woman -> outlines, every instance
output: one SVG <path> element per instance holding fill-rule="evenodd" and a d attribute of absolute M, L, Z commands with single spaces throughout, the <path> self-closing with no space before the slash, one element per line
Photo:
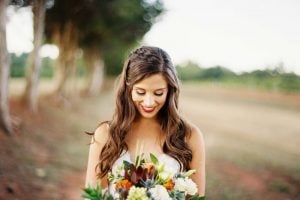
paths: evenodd
<path fill-rule="evenodd" d="M 194 125 L 186 121 L 179 115 L 178 108 L 179 85 L 176 70 L 168 54 L 160 48 L 144 46 L 135 50 L 129 56 L 124 65 L 117 89 L 116 107 L 113 117 L 111 121 L 101 123 L 94 133 L 94 137 L 90 147 L 88 162 L 86 181 L 86 185 L 94 186 L 99 183 L 101 183 L 102 188 L 108 187 L 107 173 L 112 170 L 124 160 L 132 161 L 135 157 L 134 153 L 138 143 L 142 143 L 145 148 L 143 150 L 144 155 L 149 155 L 150 152 L 157 156 L 168 167 L 178 171 L 186 171 L 193 168 L 197 171 L 191 177 L 193 181 L 197 184 L 199 196 L 204 196 L 205 192 L 205 159 L 204 142 L 203 137 L 199 129 Z"/>

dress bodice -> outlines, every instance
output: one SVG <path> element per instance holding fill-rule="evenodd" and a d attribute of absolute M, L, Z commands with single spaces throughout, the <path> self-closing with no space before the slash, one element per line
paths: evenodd
<path fill-rule="evenodd" d="M 160 163 L 162 163 L 165 165 L 165 169 L 173 174 L 174 173 L 175 175 L 175 173 L 180 171 L 180 165 L 177 160 L 172 157 L 168 155 L 163 153 L 158 156 L 156 155 Z M 133 163 L 131 160 L 130 153 L 127 151 L 126 151 L 121 154 L 121 155 L 115 162 L 112 167 L 112 173 L 115 173 L 117 169 L 117 167 L 122 165 L 124 160 Z M 116 193 L 115 192 L 115 188 L 114 190 L 115 184 L 109 184 L 109 192 L 112 194 Z"/>

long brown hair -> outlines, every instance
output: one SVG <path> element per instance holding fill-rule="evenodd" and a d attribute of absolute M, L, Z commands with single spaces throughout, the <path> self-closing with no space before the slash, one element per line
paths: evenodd
<path fill-rule="evenodd" d="M 141 80 L 154 74 L 160 73 L 166 78 L 168 85 L 168 90 L 167 99 L 164 105 L 158 113 L 158 120 L 162 129 L 165 134 L 165 140 L 162 148 L 164 153 L 169 155 L 179 161 L 181 170 L 187 170 L 190 168 L 189 164 L 192 159 L 192 152 L 186 142 L 186 138 L 190 133 L 190 127 L 182 118 L 179 114 L 178 109 L 179 83 L 174 65 L 173 65 L 169 56 L 164 50 L 156 47 L 143 46 L 143 47 L 137 49 L 130 54 L 124 64 L 123 69 L 118 81 L 116 99 L 116 107 L 111 121 L 107 122 L 109 125 L 109 133 L 108 140 L 101 151 L 97 167 L 101 168 L 98 177 L 104 177 L 111 169 L 113 164 L 123 152 L 128 150 L 128 147 L 124 139 L 138 115 L 137 111 L 131 98 L 131 92 L 134 84 Z"/>

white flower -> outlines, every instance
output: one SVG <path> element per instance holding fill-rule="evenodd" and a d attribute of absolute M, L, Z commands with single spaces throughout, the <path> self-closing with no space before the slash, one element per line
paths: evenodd
<path fill-rule="evenodd" d="M 168 172 L 171 176 L 174 176 L 177 172 L 177 168 L 175 167 L 168 167 L 166 166 L 164 170 L 164 171 Z"/>
<path fill-rule="evenodd" d="M 151 193 L 151 197 L 155 198 L 153 199 L 156 200 L 172 200 L 169 195 L 169 194 L 164 186 L 160 185 L 155 185 L 155 187 L 150 189 L 149 192 Z"/>
<path fill-rule="evenodd" d="M 186 178 L 186 190 L 187 194 L 191 195 L 195 195 L 197 192 L 198 191 L 197 186 L 190 178 Z"/>
<path fill-rule="evenodd" d="M 179 178 L 175 180 L 175 184 L 174 189 L 178 191 L 185 192 L 186 192 L 185 187 L 186 189 L 186 186 L 184 178 Z"/>
<path fill-rule="evenodd" d="M 146 192 L 146 188 L 143 188 L 132 186 L 130 189 L 126 200 L 149 200 L 149 198 L 147 196 Z"/>
<path fill-rule="evenodd" d="M 185 194 L 194 195 L 198 191 L 197 186 L 191 179 L 187 178 L 179 178 L 175 180 L 175 184 L 174 189 L 178 191 L 185 192 Z"/>
<path fill-rule="evenodd" d="M 163 181 L 164 182 L 168 179 L 174 177 L 174 176 L 176 172 L 177 171 L 171 168 L 169 168 L 164 166 L 162 169 L 163 170 L 158 171 L 158 179 Z"/>
<path fill-rule="evenodd" d="M 164 180 L 164 181 L 172 177 L 172 174 L 171 173 L 166 171 L 163 171 L 159 173 L 158 174 L 159 179 Z"/>

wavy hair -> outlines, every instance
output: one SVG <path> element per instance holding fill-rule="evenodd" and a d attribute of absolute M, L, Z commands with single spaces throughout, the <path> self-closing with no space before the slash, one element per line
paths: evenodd
<path fill-rule="evenodd" d="M 190 163 L 192 159 L 192 152 L 186 142 L 186 137 L 190 135 L 191 129 L 190 127 L 179 114 L 178 109 L 179 83 L 174 65 L 173 65 L 169 56 L 165 51 L 156 47 L 144 46 L 137 49 L 130 54 L 124 64 L 123 69 L 118 81 L 117 89 L 115 110 L 111 121 L 105 122 L 109 124 L 109 134 L 108 139 L 101 152 L 99 158 L 99 162 L 97 166 L 100 170 L 98 176 L 100 178 L 104 177 L 111 169 L 113 164 L 123 152 L 128 150 L 128 147 L 125 141 L 125 138 L 133 123 L 137 118 L 139 116 L 131 97 L 133 85 L 143 79 L 155 74 L 161 74 L 165 77 L 168 84 L 168 92 L 166 101 L 164 105 L 158 113 L 158 121 L 160 124 L 162 130 L 165 134 L 165 140 L 162 148 L 163 152 L 176 159 L 180 164 L 180 170 L 186 170 L 190 169 Z"/>

